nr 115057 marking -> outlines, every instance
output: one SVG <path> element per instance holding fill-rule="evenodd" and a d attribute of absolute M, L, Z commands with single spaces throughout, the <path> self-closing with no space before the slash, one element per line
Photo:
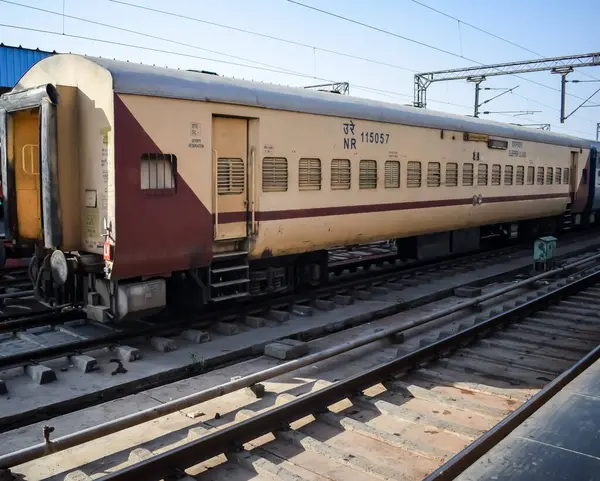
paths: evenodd
<path fill-rule="evenodd" d="M 369 132 L 361 132 L 361 143 L 388 144 L 390 134 L 389 133 Z"/>

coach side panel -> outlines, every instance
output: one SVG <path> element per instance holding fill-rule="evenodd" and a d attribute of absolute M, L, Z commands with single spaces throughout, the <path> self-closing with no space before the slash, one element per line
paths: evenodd
<path fill-rule="evenodd" d="M 214 115 L 248 119 L 248 155 L 247 186 L 248 210 L 228 215 L 232 222 L 247 218 L 252 258 L 298 253 L 339 245 L 458 229 L 491 223 L 557 215 L 563 212 L 569 200 L 569 183 L 563 183 L 563 172 L 571 167 L 569 148 L 503 139 L 492 148 L 478 136 L 465 140 L 462 133 L 231 105 L 119 94 L 115 96 L 116 208 L 119 235 L 115 246 L 118 277 L 164 273 L 209 265 L 215 247 L 214 230 L 215 175 L 213 171 L 212 125 Z M 144 158 L 162 159 L 161 170 L 173 176 L 173 183 L 143 184 Z M 487 165 L 486 182 L 478 182 L 480 165 Z M 510 183 L 505 182 L 506 165 L 514 167 Z M 534 168 L 534 184 L 528 183 L 528 168 Z M 522 183 L 517 182 L 517 167 L 523 167 Z M 543 168 L 542 183 L 537 182 L 539 168 Z M 471 167 L 471 185 L 464 181 Z M 552 182 L 548 183 L 548 167 L 552 173 Z M 560 183 L 555 179 L 560 168 Z"/>
<path fill-rule="evenodd" d="M 497 138 L 489 146 L 486 137 L 470 136 L 466 141 L 462 133 L 354 120 L 278 112 L 261 117 L 262 166 L 258 218 L 258 236 L 252 249 L 255 257 L 303 252 L 338 245 L 446 231 L 488 224 L 559 215 L 564 211 L 569 201 L 570 148 Z M 274 161 L 287 165 L 286 180 L 268 178 Z M 340 160 L 350 167 L 345 180 L 340 177 Z M 307 167 L 313 171 L 307 181 Z"/>

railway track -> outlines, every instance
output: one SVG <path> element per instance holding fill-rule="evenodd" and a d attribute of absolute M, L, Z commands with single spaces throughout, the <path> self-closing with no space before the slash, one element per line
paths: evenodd
<path fill-rule="evenodd" d="M 11 266 L 0 269 L 0 324 L 5 320 L 23 317 L 48 311 L 47 307 L 37 301 L 33 296 L 33 287 L 29 278 L 28 272 L 26 267 L 18 266 Z"/>
<path fill-rule="evenodd" d="M 489 306 L 488 301 L 503 302 L 503 296 L 515 287 L 510 286 L 448 308 L 415 322 L 378 332 L 368 341 L 391 339 L 406 341 L 392 359 L 345 378 L 339 373 L 350 368 L 342 358 L 348 350 L 358 349 L 362 344 L 355 342 L 324 354 L 315 353 L 288 364 L 285 378 L 280 370 L 256 375 L 201 392 L 176 405 L 165 404 L 146 413 L 138 421 L 104 425 L 36 447 L 38 456 L 94 439 L 93 434 L 105 435 L 245 387 L 256 387 L 258 382 L 280 375 L 258 401 L 240 403 L 240 395 L 230 402 L 225 398 L 213 407 L 202 406 L 201 423 L 194 423 L 186 440 L 173 450 L 155 456 L 141 449 L 130 456 L 130 463 L 145 457 L 143 462 L 107 475 L 106 479 L 160 479 L 173 474 L 174 467 L 185 469 L 196 466 L 188 472 L 200 479 L 248 479 L 248 473 L 282 479 L 340 479 L 350 476 L 361 479 L 421 479 L 519 407 L 600 341 L 600 327 L 595 320 L 598 288 L 593 286 L 600 281 L 598 266 L 581 261 L 584 270 L 565 279 L 548 278 L 551 283 L 536 293 L 525 294 L 487 313 L 423 332 L 410 340 L 396 337 L 398 333 L 430 324 L 436 319 L 469 308 Z M 10 467 L 32 459 L 33 451 L 27 449 L 14 457 L 0 456 L 0 467 Z M 320 379 L 315 383 L 314 363 L 328 359 L 317 375 Z M 369 363 L 359 355 L 361 366 Z"/>
<path fill-rule="evenodd" d="M 390 361 L 336 382 L 306 383 L 282 394 L 267 394 L 259 401 L 235 411 L 235 419 L 221 415 L 190 430 L 189 436 L 197 438 L 161 454 L 150 455 L 145 459 L 101 478 L 107 480 L 161 479 L 193 467 L 188 474 L 198 479 L 240 479 L 240 474 L 249 471 L 282 479 L 386 479 L 421 480 L 508 416 L 521 408 L 548 384 L 598 345 L 600 341 L 600 326 L 597 320 L 600 270 L 596 267 L 567 281 L 561 281 L 528 301 L 505 307 L 505 311 L 483 320 Z M 448 479 L 442 470 L 427 479 Z"/>
<path fill-rule="evenodd" d="M 360 279 L 367 280 L 384 272 L 394 272 L 400 270 L 410 270 L 440 263 L 460 262 L 461 257 L 468 262 L 471 257 L 466 254 L 459 254 L 439 259 L 401 261 L 396 258 L 397 249 L 391 242 L 378 242 L 371 244 L 354 247 L 343 247 L 332 249 L 329 253 L 330 277 L 332 284 L 343 286 L 350 276 L 355 280 Z M 27 268 L 19 266 L 11 266 L 0 269 L 0 329 L 4 332 L 10 331 L 1 327 L 2 323 L 12 322 L 11 329 L 38 327 L 45 324 L 36 321 L 40 314 L 60 313 L 68 307 L 70 311 L 81 309 L 77 306 L 49 306 L 39 303 L 33 296 L 33 287 L 30 280 Z M 506 247 L 502 250 L 492 244 L 480 252 L 471 255 L 487 258 L 518 250 L 518 246 Z M 69 313 L 62 320 L 60 314 L 56 317 L 54 325 L 74 319 Z M 574 233 L 573 239 L 577 239 L 580 233 Z M 287 302 L 284 297 L 282 303 L 289 302 L 290 295 Z M 31 314 L 34 319 L 27 319 Z M 84 318 L 85 314 L 81 313 L 80 317 Z M 274 299 L 270 296 L 269 303 Z M 370 270 L 374 266 L 376 270 Z"/>
<path fill-rule="evenodd" d="M 146 338 L 151 340 L 158 336 L 172 334 L 175 329 L 180 335 L 185 328 L 202 329 L 212 324 L 220 324 L 220 330 L 227 331 L 227 326 L 234 326 L 238 323 L 247 324 L 247 317 L 259 316 L 279 322 L 285 321 L 293 314 L 308 316 L 314 305 L 322 306 L 323 310 L 330 310 L 337 304 L 351 304 L 355 299 L 369 300 L 374 293 L 389 290 L 399 291 L 404 287 L 430 283 L 432 278 L 439 279 L 474 270 L 494 260 L 508 258 L 522 250 L 522 246 L 513 246 L 479 253 L 457 259 L 447 260 L 414 268 L 409 264 L 368 271 L 353 276 L 310 291 L 264 299 L 223 309 L 209 309 L 202 314 L 177 318 L 161 319 L 155 322 L 144 321 L 127 323 L 114 327 L 86 320 L 83 311 L 67 306 L 48 308 L 43 312 L 30 315 L 13 315 L 0 324 L 0 333 L 11 336 L 4 343 L 9 345 L 13 338 L 17 337 L 19 349 L 4 348 L 6 353 L 0 356 L 0 369 L 6 369 L 33 362 L 39 362 L 63 356 L 73 356 L 89 350 L 107 347 L 117 347 L 124 342 Z M 23 335 L 24 330 L 43 328 L 29 335 Z M 49 339 L 58 330 L 56 343 Z M 230 328 L 230 332 L 234 334 L 240 329 Z M 41 333 L 44 338 L 35 339 Z"/>
<path fill-rule="evenodd" d="M 518 272 L 529 269 L 529 253 L 513 247 L 407 270 L 373 270 L 368 277 L 357 278 L 318 290 L 313 297 L 288 296 L 287 305 L 282 298 L 241 313 L 236 306 L 234 316 L 217 318 L 209 312 L 204 319 L 184 319 L 167 324 L 138 323 L 132 326 L 116 328 L 78 319 L 78 310 L 56 311 L 7 321 L 0 325 L 0 380 L 4 380 L 4 392 L 14 399 L 0 418 L 0 432 L 20 427 L 45 419 L 188 377 L 260 355 L 266 344 L 284 338 L 305 342 L 432 302 L 456 302 L 455 289 L 466 286 L 485 285 L 503 278 L 513 279 Z M 584 256 L 593 244 L 581 246 L 574 244 L 575 249 L 564 256 L 572 261 Z M 49 385 L 43 395 L 36 384 Z M 127 369 L 121 369 L 113 361 L 116 357 Z"/>

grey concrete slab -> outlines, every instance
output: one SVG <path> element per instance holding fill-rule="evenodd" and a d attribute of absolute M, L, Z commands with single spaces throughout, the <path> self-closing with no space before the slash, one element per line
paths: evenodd
<path fill-rule="evenodd" d="M 476 481 L 492 479 L 496 481 L 514 480 L 525 481 L 600 480 L 600 362 L 599 360 L 573 381 L 496 446 L 458 477 L 456 481 Z"/>
<path fill-rule="evenodd" d="M 560 481 L 593 481 L 600 480 L 600 459 L 584 456 L 570 451 L 520 438 L 511 440 L 510 444 L 503 442 L 493 460 L 489 459 L 485 462 L 481 461 L 476 466 L 459 476 L 456 481 Z"/>

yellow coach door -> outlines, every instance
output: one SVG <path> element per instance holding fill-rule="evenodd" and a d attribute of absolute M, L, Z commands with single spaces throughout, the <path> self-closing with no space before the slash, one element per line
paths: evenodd
<path fill-rule="evenodd" d="M 27 110 L 18 111 L 11 114 L 12 118 L 13 145 L 12 154 L 15 182 L 17 225 L 19 238 L 26 240 L 37 240 L 42 238 L 41 201 L 40 157 L 39 148 L 39 133 L 40 127 L 39 108 Z"/>
<path fill-rule="evenodd" d="M 213 201 L 214 235 L 215 240 L 244 239 L 247 235 L 247 161 L 248 139 L 248 123 L 246 119 L 219 117 L 214 117 L 212 126 L 213 166 Z"/>

